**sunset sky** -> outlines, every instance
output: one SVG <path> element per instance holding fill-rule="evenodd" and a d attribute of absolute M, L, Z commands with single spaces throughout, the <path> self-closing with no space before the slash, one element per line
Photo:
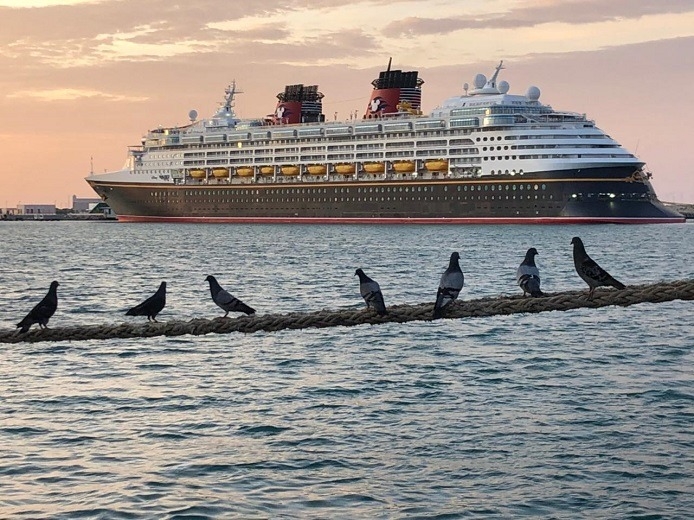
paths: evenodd
<path fill-rule="evenodd" d="M 191 108 L 203 116 L 212 115 L 232 79 L 244 93 L 236 98 L 237 115 L 256 118 L 273 112 L 277 94 L 289 83 L 318 84 L 326 117 L 348 118 L 351 111 L 363 113 L 374 79 L 392 56 L 394 69 L 418 70 L 423 80 L 423 109 L 429 111 L 446 98 L 462 92 L 462 85 L 479 72 L 490 75 L 501 58 L 506 68 L 499 77 L 511 83 L 511 93 L 524 93 L 531 84 L 542 89 L 540 100 L 556 108 L 587 114 L 597 125 L 647 162 L 660 200 L 694 203 L 694 169 L 689 154 L 694 132 L 694 0 L 362 0 L 273 0 L 0 0 L 0 158 L 0 206 L 14 206 L 18 203 L 51 203 L 68 208 L 71 195 L 95 196 L 85 181 L 92 159 L 95 172 L 119 169 L 127 158 L 127 146 L 137 144 L 149 127 L 183 125 Z"/>

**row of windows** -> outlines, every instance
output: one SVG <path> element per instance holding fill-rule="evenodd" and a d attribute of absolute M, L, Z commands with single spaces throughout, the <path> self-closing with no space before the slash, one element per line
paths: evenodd
<path fill-rule="evenodd" d="M 446 186 L 441 187 L 427 186 L 408 186 L 402 187 L 382 186 L 358 188 L 340 187 L 335 189 L 335 193 L 393 193 L 426 192 L 438 193 L 452 191 L 513 191 L 531 191 L 546 190 L 546 184 L 485 184 L 481 185 Z M 233 190 L 223 189 L 221 190 L 184 190 L 184 196 L 227 196 L 236 194 L 241 195 L 259 195 L 268 191 L 257 189 L 243 189 Z M 286 194 L 328 194 L 328 188 L 286 188 L 273 191 L 273 193 Z M 150 196 L 175 196 L 176 191 L 152 191 Z"/>
<path fill-rule="evenodd" d="M 503 138 L 505 140 L 519 140 L 542 139 L 604 139 L 609 138 L 608 136 L 599 134 L 581 135 L 555 134 L 553 135 L 541 134 L 535 135 L 508 135 Z M 476 142 L 484 142 L 497 140 L 498 141 L 502 140 L 502 136 L 476 137 Z"/>
<path fill-rule="evenodd" d="M 553 200 L 553 196 L 525 195 L 495 195 L 450 196 L 440 197 L 416 195 L 401 197 L 380 197 L 376 196 L 350 197 L 314 197 L 292 198 L 242 198 L 220 199 L 196 199 L 194 203 L 216 203 L 265 203 L 294 202 L 313 203 L 330 202 L 373 202 L 418 201 L 456 201 L 521 200 Z"/>

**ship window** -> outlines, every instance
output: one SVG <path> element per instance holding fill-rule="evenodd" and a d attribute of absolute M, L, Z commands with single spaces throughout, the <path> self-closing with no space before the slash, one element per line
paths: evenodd
<path fill-rule="evenodd" d="M 541 188 L 543 189 L 541 190 L 546 190 L 546 185 L 544 184 L 542 184 Z"/>

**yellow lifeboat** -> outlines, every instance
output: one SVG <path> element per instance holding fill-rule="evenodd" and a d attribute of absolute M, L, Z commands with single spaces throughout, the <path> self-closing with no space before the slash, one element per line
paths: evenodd
<path fill-rule="evenodd" d="M 429 160 L 425 161 L 425 166 L 428 171 L 433 172 L 440 172 L 448 170 L 448 161 L 444 159 L 437 159 L 433 160 Z"/>
<path fill-rule="evenodd" d="M 214 177 L 217 178 L 224 178 L 229 176 L 229 169 L 227 168 L 217 167 L 219 168 L 214 168 L 212 171 Z"/>
<path fill-rule="evenodd" d="M 394 161 L 393 164 L 393 168 L 396 173 L 410 173 L 415 171 L 415 161 Z"/>
<path fill-rule="evenodd" d="M 364 171 L 372 174 L 379 173 L 383 173 L 385 170 L 385 166 L 383 162 L 368 162 L 363 164 Z"/>
<path fill-rule="evenodd" d="M 317 176 L 321 175 L 325 175 L 327 169 L 325 165 L 315 164 L 313 165 L 308 165 L 306 168 L 309 175 L 313 175 Z"/>
<path fill-rule="evenodd" d="M 206 177 L 206 173 L 205 169 L 197 168 L 195 169 L 191 169 L 189 173 L 190 173 L 190 176 L 196 179 L 202 179 Z"/>
<path fill-rule="evenodd" d="M 286 165 L 281 167 L 281 169 L 282 175 L 289 176 L 295 176 L 299 174 L 299 167 L 295 165 Z"/>
<path fill-rule="evenodd" d="M 353 175 L 355 172 L 355 164 L 343 163 L 341 164 L 336 164 L 334 168 L 335 168 L 335 172 L 338 174 L 345 175 Z"/>
<path fill-rule="evenodd" d="M 261 175 L 268 176 L 273 175 L 274 173 L 274 167 L 270 166 L 262 166 L 261 165 L 260 170 Z"/>
<path fill-rule="evenodd" d="M 236 170 L 237 175 L 243 177 L 249 177 L 253 176 L 254 172 L 252 167 L 237 167 Z"/>

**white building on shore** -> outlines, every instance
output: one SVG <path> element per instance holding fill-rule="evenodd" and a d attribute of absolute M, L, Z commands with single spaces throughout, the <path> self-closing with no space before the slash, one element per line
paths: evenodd
<path fill-rule="evenodd" d="M 27 204 L 19 203 L 17 206 L 17 214 L 22 215 L 56 215 L 56 208 L 55 204 Z"/>

